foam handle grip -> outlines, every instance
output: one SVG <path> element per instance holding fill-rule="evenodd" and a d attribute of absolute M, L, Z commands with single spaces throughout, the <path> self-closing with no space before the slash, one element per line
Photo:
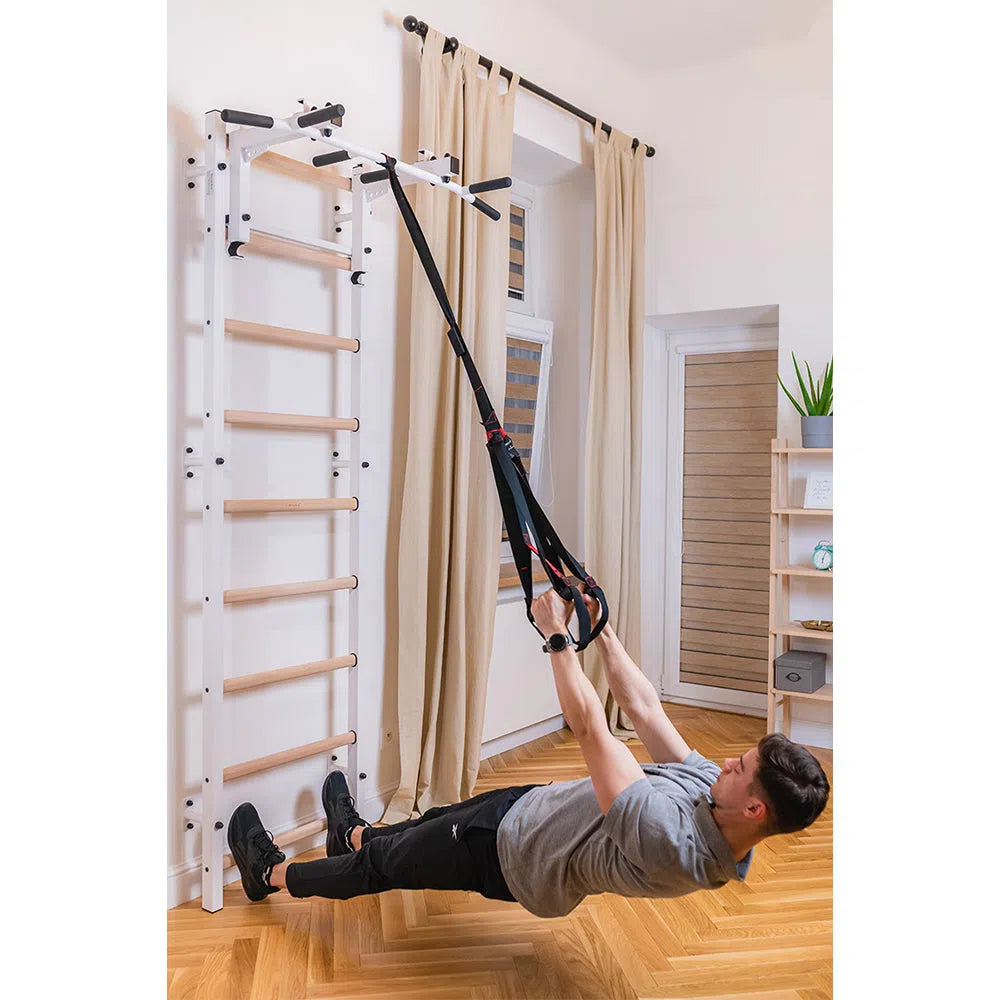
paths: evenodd
<path fill-rule="evenodd" d="M 303 128 L 312 126 L 337 119 L 342 119 L 345 113 L 344 105 L 336 104 L 314 110 L 299 116 L 296 120 L 298 126 Z"/>
<path fill-rule="evenodd" d="M 499 221 L 501 217 L 501 213 L 487 203 L 476 197 L 471 204 L 477 209 L 494 221 Z"/>
<path fill-rule="evenodd" d="M 220 116 L 224 122 L 235 124 L 268 128 L 272 128 L 274 124 L 274 119 L 270 116 L 261 115 L 230 109 L 225 109 L 221 111 Z"/>
<path fill-rule="evenodd" d="M 314 166 L 319 167 L 332 164 L 339 163 L 351 158 L 351 156 L 345 149 L 318 155 L 314 157 L 312 161 Z"/>
<path fill-rule="evenodd" d="M 512 184 L 512 179 L 508 176 L 480 182 L 472 183 L 467 186 L 470 193 L 475 194 L 509 188 Z"/>

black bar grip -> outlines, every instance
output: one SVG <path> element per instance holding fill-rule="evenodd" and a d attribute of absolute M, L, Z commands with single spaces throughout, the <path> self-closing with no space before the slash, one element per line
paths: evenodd
<path fill-rule="evenodd" d="M 472 203 L 474 207 L 485 214 L 494 221 L 501 220 L 501 213 L 487 203 L 476 197 Z"/>
<path fill-rule="evenodd" d="M 314 110 L 299 116 L 296 120 L 299 127 L 310 127 L 325 122 L 334 122 L 339 125 L 345 113 L 344 105 L 336 104 Z"/>
<path fill-rule="evenodd" d="M 468 187 L 469 192 L 475 194 L 509 188 L 512 184 L 512 179 L 508 176 L 469 184 Z"/>
<path fill-rule="evenodd" d="M 360 179 L 363 184 L 371 183 L 388 179 L 388 171 L 384 169 L 381 169 L 360 174 Z"/>
<path fill-rule="evenodd" d="M 274 121 L 273 117 L 229 109 L 223 109 L 220 116 L 224 122 L 242 125 L 269 128 L 274 127 Z"/>
<path fill-rule="evenodd" d="M 351 158 L 351 155 L 345 150 L 338 150 L 333 152 L 318 155 L 314 157 L 312 161 L 314 166 L 319 167 L 332 164 L 339 163 Z"/>

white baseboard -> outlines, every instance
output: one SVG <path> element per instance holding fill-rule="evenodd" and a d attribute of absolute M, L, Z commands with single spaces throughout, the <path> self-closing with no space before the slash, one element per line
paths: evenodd
<path fill-rule="evenodd" d="M 522 728 L 514 732 L 497 737 L 482 744 L 481 760 L 507 751 L 564 728 L 566 724 L 563 715 L 558 715 L 548 719 Z"/>
<path fill-rule="evenodd" d="M 791 731 L 791 739 L 798 743 L 819 748 L 832 749 L 833 741 L 833 727 L 831 723 L 818 722 L 806 720 L 798 721 L 793 717 Z"/>
<path fill-rule="evenodd" d="M 766 718 L 766 709 L 735 705 L 719 702 L 675 696 L 661 692 L 661 699 L 666 702 L 737 714 Z"/>

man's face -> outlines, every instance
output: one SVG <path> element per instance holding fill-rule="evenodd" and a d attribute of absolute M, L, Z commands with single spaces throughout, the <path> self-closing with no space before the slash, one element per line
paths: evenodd
<path fill-rule="evenodd" d="M 750 792 L 757 770 L 759 753 L 756 745 L 746 751 L 739 757 L 725 759 L 721 773 L 711 789 L 712 796 L 717 806 L 730 810 L 742 811 L 753 803 L 761 801 Z"/>

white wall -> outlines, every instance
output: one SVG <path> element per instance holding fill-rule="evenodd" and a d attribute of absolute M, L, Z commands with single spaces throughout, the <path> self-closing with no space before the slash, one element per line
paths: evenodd
<path fill-rule="evenodd" d="M 180 454 L 199 437 L 202 288 L 200 256 L 201 193 L 188 191 L 181 169 L 186 156 L 200 157 L 204 111 L 225 106 L 286 115 L 299 97 L 346 104 L 345 132 L 367 147 L 414 154 L 418 40 L 397 26 L 405 9 L 390 17 L 381 5 L 297 0 L 280 5 L 259 0 L 171 0 L 168 17 L 169 81 L 168 267 L 172 298 L 168 370 L 172 400 L 170 419 L 170 580 L 168 862 L 172 876 L 172 901 L 198 892 L 196 835 L 182 830 L 180 803 L 200 786 L 200 491 L 181 476 Z M 397 600 L 394 564 L 402 462 L 399 416 L 408 407 L 406 375 L 411 248 L 402 240 L 394 206 L 383 200 L 368 225 L 374 251 L 367 309 L 366 360 L 384 370 L 385 408 L 366 427 L 366 448 L 373 457 L 372 501 L 388 526 L 376 575 L 386 606 L 384 670 L 366 672 L 370 711 L 360 724 L 369 732 L 395 730 L 395 609 Z M 641 130 L 645 118 L 634 102 L 641 82 L 632 69 L 603 50 L 599 40 L 552 46 L 565 35 L 558 22 L 526 0 L 470 4 L 449 0 L 424 0 L 417 15 L 623 126 Z M 241 695 L 227 706 L 226 764 L 305 742 L 342 729 L 346 720 L 346 679 L 342 673 Z M 251 672 L 342 652 L 343 601 L 315 598 L 242 609 L 232 616 L 227 674 Z M 336 544 L 337 514 L 332 533 L 325 517 L 276 518 L 233 526 L 229 587 L 307 579 L 338 573 L 345 555 Z M 318 331 L 337 329 L 342 300 L 338 279 L 278 261 L 250 260 L 234 269 L 230 316 Z M 317 413 L 337 412 L 334 361 L 282 349 L 236 343 L 231 349 L 235 404 L 241 407 Z M 233 435 L 230 496 L 321 495 L 326 489 L 326 439 L 242 432 Z M 490 736 L 518 723 L 508 696 L 526 679 L 543 686 L 547 675 L 521 608 L 513 603 L 499 609 L 488 711 Z M 319 757 L 244 780 L 227 789 L 227 808 L 250 797 L 275 833 L 316 816 L 325 762 Z M 255 186 L 255 212 L 272 225 L 321 235 L 319 220 L 331 210 L 331 199 L 277 178 Z M 515 130 L 578 163 L 585 159 L 588 127 L 523 93 L 518 99 Z M 361 744 L 359 764 L 370 776 L 361 807 L 371 816 L 399 778 L 395 744 L 369 740 Z M 553 401 L 580 427 L 573 402 L 587 396 L 577 381 L 584 361 L 559 345 L 568 362 L 553 382 Z M 585 241 L 566 281 L 577 281 L 589 304 L 590 250 Z M 541 686 L 529 715 L 555 714 Z M 567 536 L 579 534 L 579 511 L 569 508 Z M 285 150 L 304 159 L 315 150 L 307 143 Z"/>
<path fill-rule="evenodd" d="M 779 308 L 779 372 L 791 388 L 791 352 L 819 369 L 832 353 L 832 125 L 831 16 L 829 0 L 802 0 L 815 8 L 815 20 L 806 35 L 794 24 L 773 24 L 773 36 L 785 41 L 755 48 L 733 57 L 658 75 L 651 133 L 661 136 L 651 164 L 657 195 L 649 228 L 657 270 L 647 293 L 647 313 L 669 314 L 776 304 Z M 795 739 L 829 742 L 829 707 L 803 705 L 796 716 L 814 723 L 793 729 Z M 797 618 L 830 611 L 829 600 L 813 586 L 801 588 L 792 609 Z M 782 394 L 779 399 L 778 434 L 799 444 L 798 415 Z M 811 548 L 819 529 L 796 525 L 793 546 Z"/>
<path fill-rule="evenodd" d="M 657 133 L 666 136 L 651 163 L 658 193 L 652 224 L 658 272 L 648 294 L 648 313 L 663 314 L 778 303 L 781 378 L 791 375 L 790 351 L 819 365 L 830 357 L 832 320 L 832 27 L 829 0 L 802 0 L 817 8 L 812 31 L 795 41 L 758 48 L 729 59 L 658 76 Z M 795 411 L 784 401 L 779 408 L 779 434 L 798 437 Z"/>

